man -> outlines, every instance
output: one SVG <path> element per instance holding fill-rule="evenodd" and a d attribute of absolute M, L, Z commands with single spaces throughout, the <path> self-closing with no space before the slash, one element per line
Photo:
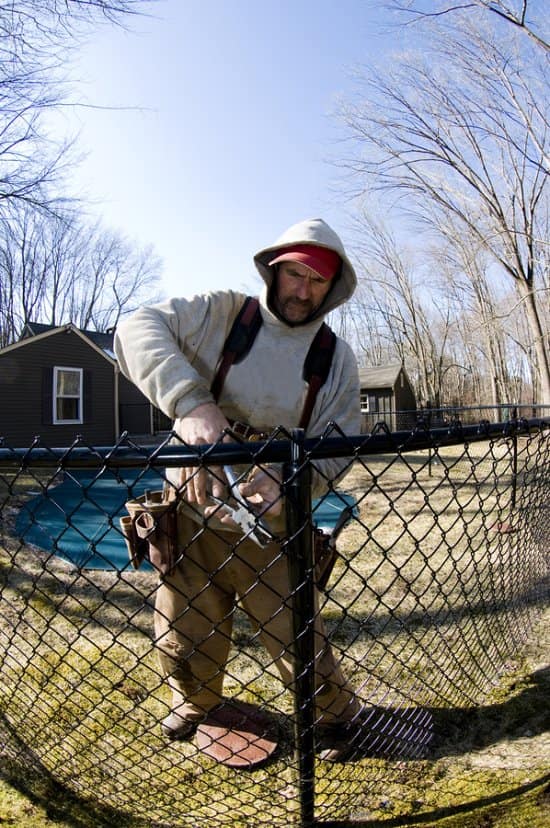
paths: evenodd
<path fill-rule="evenodd" d="M 249 353 L 229 370 L 217 403 L 211 388 L 224 343 L 246 296 L 230 289 L 143 308 L 119 325 L 114 346 L 121 368 L 152 402 L 174 420 L 174 430 L 186 444 L 215 444 L 237 422 L 267 433 L 279 426 L 289 429 L 298 426 L 306 389 L 302 374 L 305 357 L 325 315 L 348 300 L 356 287 L 356 275 L 338 236 L 323 220 L 313 218 L 290 227 L 273 245 L 260 251 L 253 260 L 265 283 L 260 299 L 262 323 Z M 182 499 L 178 516 L 178 547 L 183 554 L 173 573 L 161 578 L 156 601 L 155 624 L 161 667 L 172 692 L 171 712 L 161 727 L 170 739 L 189 739 L 200 721 L 222 702 L 222 687 L 231 638 L 232 618 L 236 600 L 250 617 L 287 686 L 292 685 L 292 620 L 288 606 L 289 588 L 287 562 L 275 541 L 262 549 L 245 537 L 212 498 L 226 495 L 223 475 L 187 467 L 169 478 Z M 360 727 L 362 709 L 328 645 L 320 616 L 316 621 L 316 715 L 324 759 L 341 760 L 344 746 Z M 318 393 L 307 430 L 309 436 L 321 434 L 329 421 L 335 421 L 346 434 L 359 433 L 359 387 L 356 360 L 349 346 L 338 337 L 327 380 Z M 256 466 L 240 487 L 242 495 L 256 504 L 275 533 L 284 530 L 280 468 Z M 334 459 L 319 462 L 314 473 L 314 495 L 322 494 L 325 480 L 336 480 L 346 462 Z"/>

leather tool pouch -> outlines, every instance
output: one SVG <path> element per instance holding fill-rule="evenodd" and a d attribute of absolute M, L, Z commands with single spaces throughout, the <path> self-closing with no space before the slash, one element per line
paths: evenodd
<path fill-rule="evenodd" d="M 153 491 L 125 503 L 129 515 L 120 518 L 120 526 L 127 545 L 131 564 L 137 570 L 146 558 L 161 575 L 168 575 L 173 571 L 177 558 L 177 502 L 173 499 L 168 499 L 164 491 Z"/>
<path fill-rule="evenodd" d="M 333 540 L 332 535 L 315 527 L 313 536 L 315 571 L 315 578 L 316 584 L 319 589 L 325 589 L 338 556 L 334 539 Z"/>
<path fill-rule="evenodd" d="M 126 502 L 125 506 L 129 514 L 120 518 L 120 526 L 128 549 L 130 561 L 134 569 L 138 569 L 144 560 L 148 560 L 163 576 L 172 573 L 177 560 L 177 501 L 165 491 L 153 491 L 132 500 Z M 313 537 L 316 585 L 320 589 L 325 589 L 338 556 L 335 540 L 330 534 L 315 527 Z"/>

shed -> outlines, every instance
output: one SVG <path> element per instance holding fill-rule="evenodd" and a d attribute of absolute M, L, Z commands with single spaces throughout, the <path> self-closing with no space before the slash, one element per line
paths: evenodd
<path fill-rule="evenodd" d="M 70 446 L 79 434 L 89 445 L 108 446 L 115 442 L 123 431 L 136 435 L 149 435 L 171 427 L 170 420 L 152 406 L 136 386 L 120 373 L 113 351 L 113 333 L 82 330 L 71 324 L 56 326 L 28 323 L 19 341 L 0 350 L 0 435 L 12 447 L 26 447 L 38 434 L 47 446 Z"/>
<path fill-rule="evenodd" d="M 361 429 L 363 433 L 369 433 L 377 422 L 385 422 L 391 431 L 412 428 L 416 422 L 416 401 L 415 394 L 405 369 L 401 363 L 359 368 L 360 385 Z"/>

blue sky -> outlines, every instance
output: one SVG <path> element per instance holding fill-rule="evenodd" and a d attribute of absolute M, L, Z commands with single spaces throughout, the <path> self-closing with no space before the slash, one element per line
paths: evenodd
<path fill-rule="evenodd" d="M 383 32 L 384 14 L 380 4 L 358 0 L 238 0 L 165 0 L 150 7 L 155 17 L 134 19 L 130 32 L 106 26 L 95 32 L 72 65 L 73 97 L 90 105 L 66 115 L 66 129 L 79 131 L 78 148 L 88 156 L 73 176 L 72 186 L 93 201 L 92 212 L 142 246 L 152 244 L 165 263 L 162 288 L 167 295 L 182 295 L 228 287 L 252 288 L 257 282 L 251 256 L 296 220 L 321 215 L 333 226 L 347 242 L 350 208 L 339 184 L 343 174 L 330 161 L 342 156 L 343 127 L 334 115 L 338 99 L 354 94 L 354 68 L 388 54 L 404 32 Z"/>

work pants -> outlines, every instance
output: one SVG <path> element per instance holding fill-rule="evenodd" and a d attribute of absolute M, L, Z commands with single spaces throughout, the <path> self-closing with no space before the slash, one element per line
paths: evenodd
<path fill-rule="evenodd" d="M 293 628 L 287 558 L 277 543 L 270 544 L 264 549 L 232 532 L 217 532 L 200 526 L 180 514 L 178 531 L 181 559 L 172 574 L 164 577 L 158 588 L 155 611 L 156 642 L 162 672 L 173 691 L 178 713 L 190 719 L 197 719 L 222 702 L 223 683 L 231 641 L 233 619 L 236 602 L 245 611 L 277 668 L 285 687 L 291 687 L 293 680 Z M 316 712 L 318 722 L 324 724 L 352 718 L 359 710 L 360 704 L 345 679 L 326 637 L 320 615 L 316 612 L 315 627 Z"/>

